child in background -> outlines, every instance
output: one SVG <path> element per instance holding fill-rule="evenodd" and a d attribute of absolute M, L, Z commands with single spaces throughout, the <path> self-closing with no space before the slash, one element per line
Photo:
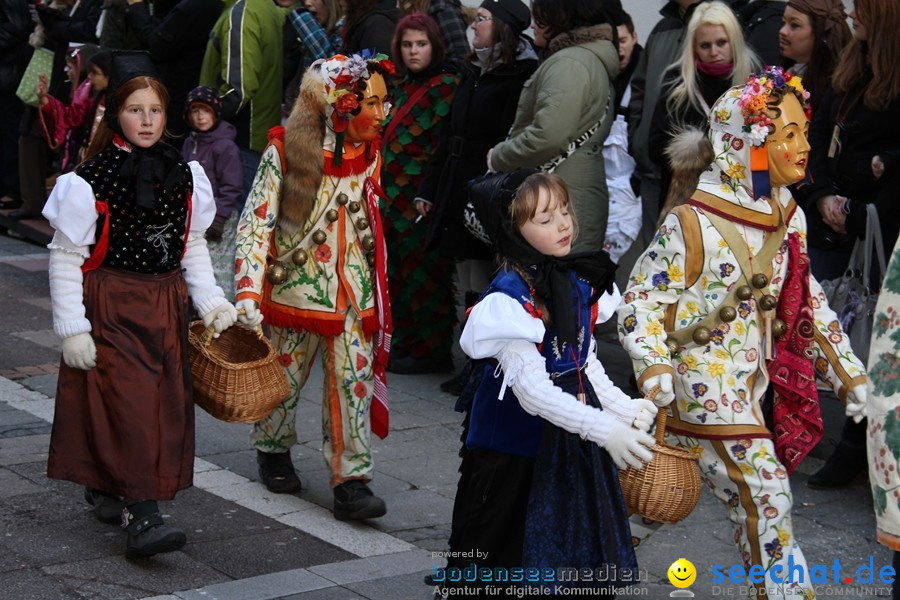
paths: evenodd
<path fill-rule="evenodd" d="M 52 478 L 72 481 L 85 487 L 85 497 L 101 521 L 113 522 L 120 511 L 122 528 L 127 532 L 126 558 L 137 558 L 180 549 L 186 542 L 184 530 L 164 525 L 157 503 L 192 485 L 194 450 L 194 415 L 187 347 L 188 295 L 205 323 L 219 333 L 234 323 L 238 314 L 215 283 L 204 234 L 216 211 L 211 187 L 200 165 L 181 161 L 177 150 L 161 141 L 165 128 L 167 92 L 155 75 L 147 52 L 125 52 L 112 55 L 106 115 L 83 164 L 59 178 L 42 213 L 56 231 L 51 244 L 49 271 L 54 330 L 63 340 L 47 474 Z"/>
<path fill-rule="evenodd" d="M 67 173 L 83 160 L 88 147 L 103 119 L 105 108 L 105 92 L 107 87 L 111 53 L 99 50 L 96 46 L 85 44 L 72 52 L 67 60 L 67 69 L 73 84 L 72 101 L 67 104 L 48 94 L 48 82 L 46 76 L 41 73 L 36 91 L 40 102 L 39 118 L 42 133 L 51 150 L 63 149 L 61 172 Z M 85 71 L 83 81 L 81 71 Z"/>
<path fill-rule="evenodd" d="M 605 251 L 569 255 L 577 229 L 566 185 L 558 176 L 522 169 L 475 183 L 470 193 L 477 215 L 502 261 L 502 268 L 471 311 L 460 341 L 463 349 L 472 359 L 492 359 L 500 368 L 486 368 L 472 400 L 452 524 L 450 550 L 464 556 L 480 556 L 478 567 L 594 568 L 600 565 L 614 565 L 619 571 L 637 568 L 626 511 L 616 471 L 629 465 L 639 468 L 650 459 L 654 439 L 647 434 L 657 411 L 651 401 L 630 399 L 611 382 L 597 358 L 591 334 L 595 324 L 610 318 L 621 299 L 613 283 L 615 268 Z M 630 585 L 627 575 L 615 581 L 589 583 L 600 587 Z M 452 558 L 448 566 L 466 568 L 473 560 Z"/>
<path fill-rule="evenodd" d="M 202 167 L 211 184 L 216 204 L 216 215 L 206 234 L 212 258 L 216 281 L 225 292 L 227 298 L 234 299 L 234 283 L 233 278 L 237 221 L 244 203 L 242 195 L 243 185 L 243 175 L 238 147 L 235 142 L 236 130 L 232 124 L 221 120 L 222 104 L 217 92 L 211 87 L 199 86 L 189 92 L 185 106 L 185 119 L 191 131 L 182 148 L 182 156 L 185 161 L 197 161 Z"/>

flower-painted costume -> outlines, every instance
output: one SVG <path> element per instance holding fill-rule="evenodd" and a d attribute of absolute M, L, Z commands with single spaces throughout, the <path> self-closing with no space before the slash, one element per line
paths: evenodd
<path fill-rule="evenodd" d="M 434 249 L 426 250 L 427 224 L 417 221 L 418 215 L 413 202 L 424 177 L 424 165 L 437 148 L 458 80 L 456 75 L 439 69 L 420 74 L 409 74 L 394 85 L 390 93 L 394 108 L 385 125 L 382 183 L 387 199 L 383 208 L 385 241 L 388 247 L 388 273 L 394 329 L 392 347 L 401 355 L 409 355 L 416 359 L 447 359 L 448 365 L 456 317 L 455 304 L 447 300 L 453 296 L 453 275 L 455 266 L 452 260 L 442 256 Z"/>
<path fill-rule="evenodd" d="M 386 437 L 388 424 L 384 379 L 390 318 L 384 269 L 384 246 L 376 198 L 381 161 L 376 144 L 344 142 L 343 132 L 357 97 L 343 92 L 346 86 L 366 78 L 367 60 L 356 55 L 349 57 L 339 56 L 316 62 L 304 77 L 298 100 L 285 126 L 272 129 L 238 227 L 235 273 L 237 300 L 251 299 L 259 302 L 291 384 L 292 394 L 254 426 L 251 439 L 260 453 L 285 454 L 296 442 L 296 408 L 317 352 L 322 350 L 325 375 L 323 394 L 323 453 L 330 470 L 332 487 L 354 479 L 369 481 L 372 476 L 371 431 Z"/>
<path fill-rule="evenodd" d="M 702 475 L 717 498 L 727 505 L 744 566 L 762 565 L 766 572 L 765 582 L 757 584 L 759 594 L 772 598 L 810 592 L 809 584 L 778 582 L 772 578 L 773 568 L 804 564 L 803 555 L 793 535 L 791 515 L 792 496 L 787 476 L 821 438 L 822 430 L 815 376 L 827 381 L 843 401 L 852 387 L 865 382 L 865 375 L 818 283 L 809 274 L 806 247 L 806 221 L 785 187 L 769 187 L 769 173 L 763 148 L 768 132 L 766 99 L 773 87 L 787 95 L 803 92 L 797 77 L 786 82 L 777 68 L 743 87 L 731 88 L 712 108 L 709 138 L 715 155 L 714 163 L 704 172 L 691 199 L 668 214 L 650 246 L 636 263 L 618 315 L 620 339 L 633 360 L 639 389 L 647 379 L 667 372 L 674 376 L 675 400 L 670 404 L 667 430 L 679 445 L 697 454 Z M 771 410 L 765 396 L 771 383 L 775 393 Z"/>
<path fill-rule="evenodd" d="M 876 307 L 868 366 L 873 393 L 868 408 L 868 453 L 870 478 L 876 518 L 878 541 L 896 552 L 900 550 L 900 504 L 897 500 L 897 491 L 900 487 L 900 440 L 895 433 L 900 423 L 900 376 L 900 270 L 900 238 L 898 238 L 888 265 Z"/>

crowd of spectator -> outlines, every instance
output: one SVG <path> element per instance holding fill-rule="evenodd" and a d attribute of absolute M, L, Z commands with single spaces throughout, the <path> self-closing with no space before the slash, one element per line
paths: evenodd
<path fill-rule="evenodd" d="M 854 239 L 864 234 L 866 206 L 874 203 L 881 218 L 885 248 L 889 253 L 898 237 L 900 76 L 896 64 L 900 56 L 900 0 L 857 0 L 848 17 L 840 0 L 670 0 L 642 47 L 633 23 L 618 0 L 533 0 L 486 0 L 476 9 L 445 0 L 0 0 L 0 206 L 11 220 L 38 218 L 46 201 L 48 177 L 74 169 L 90 145 L 103 114 L 110 50 L 147 50 L 169 93 L 167 139 L 189 158 L 200 152 L 214 129 L 233 140 L 238 152 L 229 154 L 229 180 L 222 191 L 211 241 L 226 239 L 248 195 L 271 128 L 281 124 L 294 105 L 305 72 L 315 60 L 367 50 L 391 56 L 399 70 L 387 87 L 393 104 L 383 134 L 383 208 L 396 333 L 388 370 L 403 373 L 451 371 L 458 310 L 474 305 L 496 267 L 467 210 L 467 182 L 487 172 L 529 167 L 554 172 L 567 183 L 580 228 L 575 251 L 607 250 L 619 265 L 619 287 L 657 232 L 674 172 L 680 165 L 669 150 L 686 128 L 708 129 L 709 109 L 724 92 L 762 65 L 776 64 L 802 76 L 811 95 L 810 158 L 806 181 L 791 189 L 809 222 L 810 270 L 819 279 L 837 278 L 845 268 Z M 52 67 L 37 80 L 36 105 L 22 103 L 16 92 L 36 49 L 52 52 Z M 837 458 L 853 451 L 855 469 L 862 468 L 861 431 L 848 424 Z M 845 480 L 843 462 L 817 480 L 826 488 Z M 461 371 L 443 389 L 459 390 L 468 375 Z M 211 121 L 192 109 L 195 101 L 212 111 Z"/>

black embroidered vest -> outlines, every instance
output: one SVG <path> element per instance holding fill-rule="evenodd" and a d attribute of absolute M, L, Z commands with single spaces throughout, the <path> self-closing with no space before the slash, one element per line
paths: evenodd
<path fill-rule="evenodd" d="M 118 173 L 129 152 L 112 144 L 87 161 L 75 171 L 90 185 L 97 202 L 107 206 L 106 215 L 101 211 L 97 222 L 98 241 L 104 230 L 105 220 L 109 220 L 108 246 L 101 265 L 139 273 L 158 274 L 170 272 L 180 267 L 180 260 L 185 248 L 186 231 L 189 225 L 192 178 L 188 165 L 182 161 L 178 166 L 184 172 L 179 182 L 167 189 L 157 185 L 154 207 L 146 209 L 136 204 L 133 178 L 126 180 Z"/>

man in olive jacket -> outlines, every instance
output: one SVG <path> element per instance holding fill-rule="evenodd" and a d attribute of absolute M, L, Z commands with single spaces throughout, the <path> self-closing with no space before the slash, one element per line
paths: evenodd
<path fill-rule="evenodd" d="M 609 202 L 602 149 L 615 116 L 615 106 L 612 82 L 618 73 L 618 51 L 612 42 L 612 26 L 600 21 L 606 18 L 599 3 L 595 25 L 565 28 L 565 23 L 556 26 L 560 32 L 542 41 L 546 44 L 545 59 L 522 89 L 513 126 L 508 139 L 496 145 L 489 153 L 488 165 L 490 169 L 502 172 L 524 167 L 548 169 L 548 162 L 567 155 L 553 171 L 567 183 L 578 219 L 579 233 L 573 245 L 574 252 L 602 250 L 607 225 Z M 552 31 L 552 24 L 548 23 L 546 30 Z"/>

